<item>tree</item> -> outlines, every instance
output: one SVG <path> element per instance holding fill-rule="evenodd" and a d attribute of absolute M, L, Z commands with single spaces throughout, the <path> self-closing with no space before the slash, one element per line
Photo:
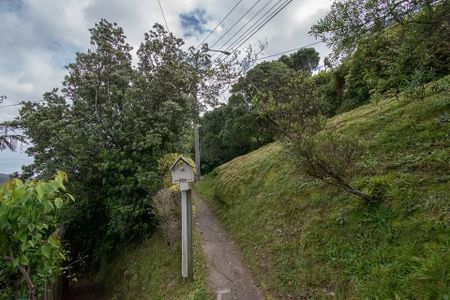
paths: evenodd
<path fill-rule="evenodd" d="M 327 109 L 326 103 L 321 100 L 321 91 L 316 88 L 315 81 L 308 75 L 303 72 L 297 72 L 276 95 L 270 93 L 254 97 L 254 105 L 260 115 L 266 117 L 277 130 L 281 139 L 286 145 L 293 158 L 293 164 L 300 172 L 338 187 L 358 197 L 367 203 L 381 200 L 377 195 L 368 194 L 350 185 L 351 174 L 355 171 L 356 162 L 362 152 L 361 146 L 350 138 L 330 131 L 326 126 L 326 120 L 324 116 Z"/>
<path fill-rule="evenodd" d="M 446 75 L 450 69 L 450 37 L 447 33 L 450 29 L 450 1 L 446 0 L 436 1 L 411 1 L 407 0 L 393 1 L 360 1 L 347 0 L 343 1 L 334 1 L 332 8 L 328 15 L 312 27 L 311 33 L 326 42 L 333 47 L 333 53 L 331 58 L 335 58 L 335 66 L 332 71 L 339 80 L 341 104 L 340 111 L 351 109 L 371 101 L 377 101 L 383 94 L 398 95 L 402 91 L 420 95 L 425 83 Z"/>
<path fill-rule="evenodd" d="M 434 6 L 448 1 L 432 0 L 396 0 L 392 1 L 380 0 L 363 1 L 355 0 L 335 0 L 331 6 L 330 12 L 316 24 L 311 27 L 310 35 L 311 34 L 332 46 L 335 58 L 344 57 L 352 53 L 356 48 L 360 41 L 382 31 L 395 23 L 402 25 L 408 23 L 419 10 L 423 9 L 426 15 L 419 23 L 436 25 L 443 19 L 434 19 Z"/>
<path fill-rule="evenodd" d="M 288 56 L 284 55 L 280 57 L 279 61 L 283 62 L 290 68 L 296 71 L 302 71 L 311 74 L 317 67 L 319 63 L 320 59 L 319 53 L 313 48 L 302 48 Z"/>
<path fill-rule="evenodd" d="M 245 101 L 242 95 L 238 95 L 232 94 L 228 100 L 228 103 L 222 105 L 211 111 L 205 113 L 202 117 L 200 131 L 201 135 L 201 147 L 204 171 L 209 172 L 217 166 L 226 162 L 238 156 L 245 154 L 273 141 L 273 132 L 265 119 L 259 116 L 253 109 L 251 102 Z"/>
<path fill-rule="evenodd" d="M 16 122 L 17 126 L 21 126 L 32 142 L 27 152 L 35 158 L 34 163 L 24 168 L 24 176 L 36 176 L 47 178 L 56 170 L 65 170 L 72 179 L 68 189 L 80 200 L 65 209 L 62 217 L 66 223 L 66 236 L 75 255 L 89 255 L 90 262 L 100 262 L 110 255 L 123 243 L 141 238 L 155 229 L 156 221 L 151 209 L 153 196 L 160 189 L 163 180 L 158 171 L 158 159 L 167 153 L 184 152 L 186 132 L 190 130 L 193 102 L 191 88 L 193 71 L 191 52 L 182 49 L 184 42 L 166 31 L 158 23 L 147 33 L 137 52 L 137 67 L 132 66 L 131 49 L 121 27 L 102 19 L 91 31 L 91 49 L 84 53 L 77 53 L 75 61 L 67 66 L 68 73 L 64 80 L 62 91 L 54 90 L 44 95 L 44 103 L 26 103 L 20 111 L 20 115 Z M 200 61 L 207 61 L 206 54 L 201 54 Z"/>
<path fill-rule="evenodd" d="M 288 67 L 285 63 L 278 61 L 265 61 L 255 66 L 246 73 L 245 76 L 240 77 L 236 84 L 232 85 L 231 94 L 240 96 L 246 103 L 252 103 L 252 99 L 257 95 L 260 97 L 270 94 L 275 96 L 282 92 L 287 83 L 294 72 L 293 70 Z"/>
<path fill-rule="evenodd" d="M 0 131 L 2 131 L 2 134 L 0 134 L 0 151 L 8 149 L 12 151 L 14 151 L 19 143 L 27 143 L 26 138 L 25 136 L 18 134 L 13 134 L 9 133 L 10 128 L 6 125 L 0 124 Z"/>
<path fill-rule="evenodd" d="M 282 91 L 282 88 L 286 83 L 294 71 L 280 61 L 262 62 L 252 68 L 244 75 L 242 75 L 232 87 L 231 92 L 232 96 L 228 99 L 228 103 L 221 106 L 210 112 L 206 112 L 201 121 L 201 148 L 205 171 L 210 171 L 215 167 L 232 159 L 237 156 L 245 154 L 266 144 L 273 141 L 274 134 L 273 129 L 269 126 L 266 118 L 261 116 L 256 112 L 252 100 L 257 95 L 261 97 L 269 93 L 276 94 Z"/>
<path fill-rule="evenodd" d="M 0 123 L 0 131 L 3 131 L 0 135 L 0 151 L 8 149 L 11 151 L 15 151 L 16 148 L 18 143 L 26 143 L 26 140 L 24 136 L 19 134 L 13 134 L 9 133 L 9 127 L 2 123 Z M 0 95 L 0 104 L 4 102 L 7 98 L 7 96 L 5 95 Z"/>

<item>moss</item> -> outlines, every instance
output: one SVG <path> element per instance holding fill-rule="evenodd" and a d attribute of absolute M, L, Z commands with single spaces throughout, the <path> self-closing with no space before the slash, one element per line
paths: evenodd
<path fill-rule="evenodd" d="M 219 167 L 197 185 L 197 189 L 210 199 L 209 203 L 243 251 L 245 259 L 268 294 L 280 299 L 317 298 L 391 298 L 434 299 L 449 297 L 450 254 L 450 123 L 446 117 L 450 112 L 450 90 L 444 89 L 428 90 L 425 99 L 421 101 L 386 99 L 374 104 L 369 104 L 330 119 L 329 126 L 361 141 L 366 146 L 366 152 L 359 162 L 360 170 L 352 179 L 352 183 L 368 191 L 376 191 L 382 194 L 384 201 L 378 204 L 368 205 L 336 188 L 308 178 L 293 170 L 292 163 L 280 144 L 271 144 Z"/>

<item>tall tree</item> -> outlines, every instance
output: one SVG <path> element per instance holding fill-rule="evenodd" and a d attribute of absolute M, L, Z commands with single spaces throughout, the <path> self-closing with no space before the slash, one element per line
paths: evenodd
<path fill-rule="evenodd" d="M 11 133 L 9 129 L 11 129 L 9 127 L 2 123 L 0 123 L 0 151 L 8 149 L 11 151 L 15 151 L 16 148 L 19 143 L 26 143 L 26 140 L 24 136 L 19 134 Z M 2 104 L 7 97 L 6 95 L 0 95 L 0 104 Z"/>
<path fill-rule="evenodd" d="M 229 99 L 227 103 L 211 111 L 205 113 L 201 120 L 200 134 L 201 150 L 203 161 L 203 171 L 208 172 L 217 166 L 226 162 L 240 155 L 245 154 L 273 141 L 274 134 L 264 118 L 260 117 L 254 110 L 251 103 L 247 101 L 240 95 L 233 94 Z"/>
<path fill-rule="evenodd" d="M 23 143 L 27 144 L 25 136 L 21 135 L 22 134 L 11 133 L 11 129 L 7 126 L 2 124 L 0 124 L 0 151 L 8 149 L 12 151 L 15 151 L 18 144 Z"/>
<path fill-rule="evenodd" d="M 279 60 L 287 65 L 287 66 L 296 71 L 301 71 L 310 74 L 316 69 L 317 69 L 320 59 L 319 53 L 313 48 L 302 48 L 288 56 L 284 54 Z"/>
<path fill-rule="evenodd" d="M 441 20 L 435 18 L 434 11 L 434 6 L 441 3 L 449 2 L 446 0 L 372 0 L 368 1 L 354 0 L 334 0 L 330 12 L 315 25 L 311 29 L 311 33 L 333 47 L 335 57 L 346 56 L 354 51 L 360 41 L 378 32 L 382 31 L 386 28 L 395 23 L 402 24 L 408 23 L 412 18 L 420 9 L 424 9 L 425 17 L 419 22 L 437 25 Z"/>
<path fill-rule="evenodd" d="M 191 53 L 182 49 L 184 42 L 157 25 L 147 33 L 137 52 L 138 62 L 137 67 L 133 67 L 131 54 L 132 48 L 127 42 L 122 27 L 102 19 L 91 31 L 91 49 L 84 53 L 78 53 L 74 62 L 68 65 L 68 74 L 65 78 L 61 92 L 54 90 L 44 95 L 45 104 L 31 103 L 25 104 L 16 123 L 23 128 L 32 145 L 27 151 L 36 158 L 34 163 L 24 169 L 24 176 L 38 176 L 48 178 L 57 170 L 65 170 L 71 179 L 69 189 L 79 200 L 64 212 L 63 218 L 67 225 L 66 236 L 71 244 L 74 255 L 87 253 L 90 258 L 99 261 L 110 254 L 120 243 L 139 238 L 152 231 L 156 222 L 152 213 L 152 197 L 162 184 L 162 178 L 158 172 L 158 159 L 169 152 L 184 152 L 186 130 L 190 130 L 193 102 L 190 79 L 194 71 L 191 64 Z M 205 61 L 204 54 L 199 54 L 201 61 Z"/>

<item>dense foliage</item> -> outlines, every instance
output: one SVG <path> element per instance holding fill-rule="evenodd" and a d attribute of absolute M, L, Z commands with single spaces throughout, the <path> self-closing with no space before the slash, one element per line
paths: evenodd
<path fill-rule="evenodd" d="M 18 179 L 14 179 L 0 186 L 0 299 L 11 299 L 26 295 L 31 299 L 40 295 L 43 291 L 45 284 L 49 285 L 61 271 L 61 263 L 67 257 L 60 244 L 61 228 L 57 229 L 57 220 L 64 204 L 72 200 L 72 196 L 66 193 L 64 183 L 67 174 L 59 172 L 55 179 L 47 182 L 43 181 L 33 181 L 23 182 Z"/>
<path fill-rule="evenodd" d="M 334 2 L 328 15 L 312 27 L 311 33 L 333 47 L 333 59 L 325 59 L 327 70 L 319 72 L 311 76 L 312 71 L 316 69 L 319 59 L 318 54 L 313 48 L 302 49 L 288 56 L 284 55 L 277 61 L 263 62 L 255 66 L 233 86 L 229 103 L 218 109 L 205 115 L 202 125 L 203 137 L 202 155 L 206 170 L 254 149 L 250 147 L 232 146 L 239 144 L 248 145 L 259 131 L 268 132 L 270 137 L 274 137 L 274 131 L 266 130 L 269 124 L 280 126 L 280 117 L 284 116 L 284 130 L 294 120 L 301 123 L 300 115 L 295 116 L 301 101 L 310 101 L 324 116 L 329 117 L 373 101 L 377 101 L 385 95 L 398 95 L 403 92 L 419 100 L 424 97 L 424 87 L 426 83 L 450 73 L 450 1 L 372 1 L 340 0 Z M 226 107 L 232 107 L 236 97 L 247 106 L 253 120 L 258 120 L 255 125 L 249 126 L 248 118 L 227 118 L 224 113 Z M 238 134 L 231 135 L 225 144 L 223 137 L 228 131 L 225 126 L 230 123 L 239 124 L 246 132 L 247 140 Z M 255 107 L 255 101 L 266 104 L 262 111 Z M 338 64 L 330 69 L 330 61 Z M 309 93 L 306 98 L 305 91 Z"/>
<path fill-rule="evenodd" d="M 385 3 L 385 1 L 362 1 L 347 0 L 343 1 L 335 1 L 329 14 L 312 28 L 312 33 L 333 46 L 333 57 L 340 57 L 341 64 L 331 71 L 335 80 L 335 93 L 340 96 L 337 111 L 345 111 L 366 103 L 371 99 L 375 101 L 380 98 L 383 94 L 390 93 L 396 94 L 401 91 L 407 91 L 411 94 L 420 97 L 418 91 L 422 90 L 425 83 L 448 74 L 450 69 L 450 1 L 446 0 L 438 1 L 396 1 Z M 362 21 L 366 27 L 358 26 Z"/>
<path fill-rule="evenodd" d="M 132 64 L 132 48 L 126 41 L 122 28 L 103 19 L 91 31 L 91 48 L 85 53 L 77 53 L 75 61 L 67 66 L 68 73 L 64 80 L 61 92 L 54 90 L 44 95 L 45 104 L 26 103 L 20 111 L 20 116 L 16 122 L 30 139 L 32 146 L 26 151 L 34 157 L 34 163 L 24 169 L 24 176 L 36 175 L 47 179 L 57 169 L 65 170 L 71 177 L 69 189 L 79 200 L 64 211 L 62 218 L 67 224 L 66 238 L 70 243 L 74 256 L 89 256 L 88 260 L 98 262 L 112 254 L 124 242 L 142 238 L 153 230 L 156 222 L 152 210 L 152 197 L 162 185 L 163 178 L 158 170 L 158 160 L 167 153 L 185 152 L 186 139 L 197 104 L 193 102 L 193 90 L 204 96 L 200 99 L 211 100 L 217 88 L 209 88 L 201 83 L 215 75 L 208 56 L 204 51 L 182 50 L 184 41 L 163 30 L 162 26 L 156 25 L 145 37 L 137 52 L 137 67 Z"/>
<path fill-rule="evenodd" d="M 367 1 L 351 0 L 334 0 L 329 13 L 311 28 L 311 34 L 320 38 L 329 45 L 333 47 L 333 53 L 335 58 L 351 54 L 359 45 L 361 41 L 374 36 L 380 33 L 393 24 L 408 25 L 415 25 L 438 26 L 443 20 L 436 13 L 436 6 L 443 4 L 438 10 L 444 9 L 448 2 L 445 0 L 395 0 L 391 1 L 381 0 L 371 0 Z"/>
<path fill-rule="evenodd" d="M 202 172 L 209 172 L 217 166 L 236 157 L 247 153 L 273 141 L 273 130 L 268 126 L 267 121 L 256 114 L 250 104 L 238 95 L 232 95 L 229 99 L 227 104 L 224 104 L 213 110 L 205 113 L 201 120 L 200 135 L 200 147 L 202 155 Z"/>
<path fill-rule="evenodd" d="M 318 66 L 320 59 L 319 53 L 313 48 L 302 48 L 288 56 L 284 55 L 278 60 L 284 63 L 290 68 L 296 71 L 300 71 L 305 72 L 311 74 Z"/>
<path fill-rule="evenodd" d="M 319 61 L 319 55 L 314 48 L 304 48 L 288 56 L 282 56 L 279 61 L 264 62 L 257 65 L 251 69 L 232 86 L 231 93 L 227 103 L 207 113 L 202 117 L 200 130 L 202 158 L 202 171 L 209 172 L 215 167 L 236 157 L 247 153 L 273 141 L 275 132 L 266 116 L 260 115 L 254 105 L 254 97 L 265 97 L 269 95 L 281 98 L 287 84 L 295 73 L 303 74 L 308 77 L 316 67 Z"/>

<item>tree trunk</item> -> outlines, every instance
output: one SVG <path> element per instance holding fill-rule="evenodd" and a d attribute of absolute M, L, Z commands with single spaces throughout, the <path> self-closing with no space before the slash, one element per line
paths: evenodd
<path fill-rule="evenodd" d="M 345 191 L 354 195 L 365 201 L 368 204 L 375 202 L 378 202 L 378 199 L 377 199 L 371 195 L 370 195 L 359 190 L 351 186 L 347 183 L 340 179 L 338 183 L 338 185 L 342 187 Z"/>

